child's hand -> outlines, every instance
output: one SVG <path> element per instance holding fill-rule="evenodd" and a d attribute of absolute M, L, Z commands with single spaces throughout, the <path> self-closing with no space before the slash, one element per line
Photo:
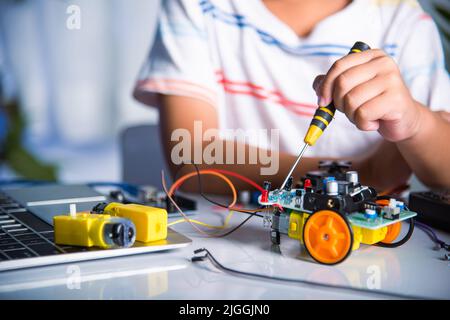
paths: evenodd
<path fill-rule="evenodd" d="M 351 54 L 336 61 L 326 75 L 316 77 L 313 86 L 319 98 L 319 106 L 326 106 L 333 100 L 335 107 L 342 112 L 360 129 L 366 131 L 378 130 L 381 135 L 387 140 L 397 142 L 413 137 L 419 131 L 421 107 L 412 97 L 408 89 L 403 82 L 400 72 L 395 62 L 381 50 L 369 50 L 364 52 Z"/>

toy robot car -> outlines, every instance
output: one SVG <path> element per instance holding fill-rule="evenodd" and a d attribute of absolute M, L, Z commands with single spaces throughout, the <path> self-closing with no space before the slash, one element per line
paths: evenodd
<path fill-rule="evenodd" d="M 292 176 L 282 191 L 278 189 L 270 191 L 271 186 L 270 182 L 264 182 L 264 190 L 259 199 L 260 205 L 271 206 L 275 209 L 264 218 L 271 228 L 271 239 L 274 244 L 280 244 L 280 234 L 286 234 L 291 238 L 299 240 L 313 259 L 323 264 L 332 265 L 342 262 L 349 256 L 351 251 L 359 248 L 361 243 L 389 247 L 396 247 L 408 241 L 414 229 L 413 217 L 418 214 L 407 209 L 403 202 L 387 197 L 378 197 L 375 189 L 360 184 L 358 180 L 358 172 L 349 170 L 350 162 L 321 162 L 319 168 L 325 170 L 310 172 L 303 180 L 302 187 L 292 189 Z M 409 220 L 409 231 L 400 241 L 394 242 L 401 232 L 401 223 L 405 220 Z"/>

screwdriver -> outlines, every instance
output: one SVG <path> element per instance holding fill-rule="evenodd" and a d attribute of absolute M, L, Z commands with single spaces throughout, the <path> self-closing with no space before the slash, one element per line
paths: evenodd
<path fill-rule="evenodd" d="M 328 106 L 319 106 L 316 111 L 311 122 L 307 132 L 304 138 L 305 143 L 300 152 L 297 158 L 279 190 L 283 190 L 288 181 L 304 154 L 308 146 L 313 146 L 323 132 L 331 122 L 335 114 L 336 109 L 332 101 Z M 358 41 L 354 44 L 350 50 L 349 54 L 370 50 L 369 46 L 363 42 Z"/>

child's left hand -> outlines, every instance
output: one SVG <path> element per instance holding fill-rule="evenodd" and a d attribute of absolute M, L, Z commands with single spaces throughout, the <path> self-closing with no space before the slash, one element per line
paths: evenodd
<path fill-rule="evenodd" d="M 381 135 L 387 140 L 397 142 L 411 138 L 419 132 L 422 108 L 420 104 L 413 99 L 401 76 L 399 69 L 393 59 L 381 50 L 376 49 L 348 55 L 336 61 L 326 75 L 316 77 L 313 86 L 319 98 L 319 106 L 327 106 L 332 100 L 336 108 L 341 111 L 360 129 L 366 131 L 378 130 Z"/>

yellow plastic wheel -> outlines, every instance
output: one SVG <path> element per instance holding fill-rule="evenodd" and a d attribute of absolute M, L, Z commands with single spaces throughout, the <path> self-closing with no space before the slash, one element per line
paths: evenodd
<path fill-rule="evenodd" d="M 334 211 L 326 210 L 321 210 L 311 215 L 306 222 L 303 231 L 303 238 L 306 249 L 313 259 L 324 264 L 336 264 L 342 262 L 350 254 L 353 243 L 353 235 L 348 221 L 342 216 Z"/>

